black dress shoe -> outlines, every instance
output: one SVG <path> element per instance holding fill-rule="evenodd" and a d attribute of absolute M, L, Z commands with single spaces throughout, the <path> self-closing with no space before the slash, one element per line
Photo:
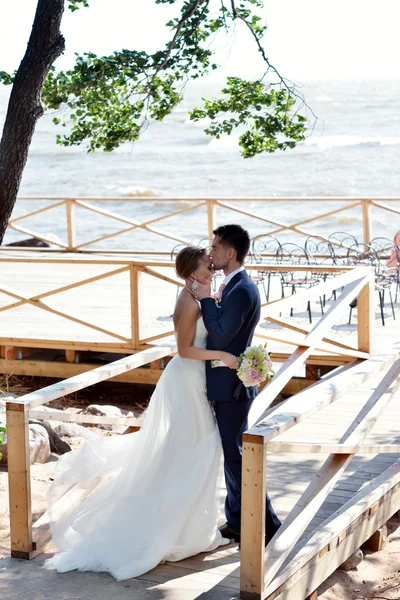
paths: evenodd
<path fill-rule="evenodd" d="M 240 543 L 240 533 L 239 533 L 235 531 L 230 527 L 228 523 L 223 524 L 219 529 L 223 538 L 225 538 L 233 540 L 236 542 Z"/>

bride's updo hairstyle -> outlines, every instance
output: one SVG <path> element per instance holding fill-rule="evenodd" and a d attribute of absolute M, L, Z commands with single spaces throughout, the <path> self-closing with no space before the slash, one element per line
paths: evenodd
<path fill-rule="evenodd" d="M 206 254 L 205 249 L 194 246 L 189 245 L 178 252 L 175 262 L 175 266 L 178 277 L 182 279 L 187 279 L 198 267 L 200 259 Z"/>

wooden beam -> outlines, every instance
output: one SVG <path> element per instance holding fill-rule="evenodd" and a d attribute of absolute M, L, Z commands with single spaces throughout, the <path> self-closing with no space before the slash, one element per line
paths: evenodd
<path fill-rule="evenodd" d="M 372 355 L 375 350 L 375 301 L 374 284 L 375 286 L 374 274 L 371 267 L 367 285 L 359 292 L 357 304 L 358 326 L 358 347 L 360 351 L 366 352 Z"/>
<path fill-rule="evenodd" d="M 72 198 L 66 201 L 66 208 L 67 228 L 68 248 L 69 252 L 75 249 L 76 241 L 76 232 L 75 209 L 75 202 Z"/>
<path fill-rule="evenodd" d="M 297 323 L 281 317 L 277 318 L 278 317 L 266 317 L 266 320 L 270 322 L 303 334 L 306 335 L 310 332 L 310 328 L 306 328 L 303 324 L 301 326 Z M 357 350 L 357 349 L 346 344 L 341 343 L 337 339 L 330 337 L 326 336 L 322 338 L 322 341 L 336 346 L 339 348 L 350 350 Z"/>
<path fill-rule="evenodd" d="M 77 360 L 76 360 L 79 355 L 77 351 L 70 349 L 66 349 L 65 352 L 65 358 L 68 363 L 74 363 L 79 361 Z"/>
<path fill-rule="evenodd" d="M 214 236 L 213 231 L 216 227 L 216 212 L 217 204 L 215 201 L 211 200 L 207 200 L 207 223 L 208 237 L 211 241 L 212 240 Z"/>
<path fill-rule="evenodd" d="M 130 303 L 131 311 L 130 309 L 131 317 L 131 343 L 134 348 L 139 348 L 140 330 L 139 301 L 139 281 L 140 273 L 137 267 L 130 265 Z"/>
<path fill-rule="evenodd" d="M 372 224 L 370 214 L 371 210 L 371 205 L 369 200 L 363 200 L 362 203 L 363 230 L 363 240 L 364 244 L 368 245 L 372 238 Z"/>
<path fill-rule="evenodd" d="M 131 427 L 140 428 L 143 418 L 131 417 L 126 416 L 118 417 L 112 417 L 95 415 L 91 415 L 63 412 L 47 411 L 32 409 L 29 413 L 30 418 L 48 421 L 55 421 L 92 424 L 114 425 L 115 426 L 127 425 Z"/>
<path fill-rule="evenodd" d="M 339 372 L 326 377 L 307 389 L 286 400 L 282 407 L 278 407 L 268 414 L 265 419 L 258 421 L 258 426 L 245 432 L 244 436 L 258 435 L 262 431 L 267 441 L 272 439 L 319 410 L 327 406 L 379 372 L 391 366 L 398 356 L 397 352 L 390 355 L 378 355 L 366 361 L 355 361 L 341 368 Z M 249 420 L 250 424 L 256 422 L 250 409 Z"/>
<path fill-rule="evenodd" d="M 400 454 L 400 444 L 351 445 L 344 443 L 327 443 L 291 442 L 282 442 L 276 441 L 267 443 L 267 451 L 272 452 L 297 453 L 304 454 L 308 453 L 317 454 L 385 454 L 389 453 Z"/>
<path fill-rule="evenodd" d="M 99 367 L 97 363 L 73 363 L 50 361 L 15 360 L 13 361 L 0 361 L 0 372 L 9 375 L 21 375 L 43 377 L 52 377 L 61 379 L 65 379 L 82 373 L 86 373 Z M 156 385 L 162 374 L 162 370 L 158 369 L 141 368 L 137 368 L 124 372 L 114 377 L 110 377 L 108 381 L 131 383 L 135 383 Z"/>
<path fill-rule="evenodd" d="M 307 336 L 294 332 L 289 333 L 283 332 L 269 331 L 265 329 L 258 328 L 254 335 L 259 338 L 275 341 L 294 346 L 308 346 L 313 345 L 305 340 Z M 336 355 L 343 355 L 352 358 L 362 358 L 366 359 L 369 357 L 369 353 L 361 352 L 356 349 L 347 349 L 325 342 L 321 341 L 316 344 L 315 349 L 316 351 L 330 353 Z"/>
<path fill-rule="evenodd" d="M 134 355 L 123 358 L 108 364 L 70 378 L 25 395 L 20 397 L 15 401 L 19 404 L 27 404 L 31 409 L 94 384 L 111 378 L 168 355 L 176 350 L 176 344 L 172 344 L 159 347 L 149 348 Z M 73 365 L 77 367 L 82 365 Z"/>
<path fill-rule="evenodd" d="M 261 600 L 264 587 L 265 522 L 266 473 L 266 455 L 263 438 L 258 439 L 254 436 L 252 442 L 244 442 L 243 447 L 242 488 L 241 529 L 241 558 L 240 581 L 240 597 L 245 600 Z"/>
<path fill-rule="evenodd" d="M 15 402 L 6 402 L 6 418 L 8 453 L 8 474 L 9 490 L 10 524 L 11 555 L 16 558 L 29 559 L 30 554 L 33 550 L 32 528 L 31 492 L 30 469 L 29 428 L 29 407 Z"/>

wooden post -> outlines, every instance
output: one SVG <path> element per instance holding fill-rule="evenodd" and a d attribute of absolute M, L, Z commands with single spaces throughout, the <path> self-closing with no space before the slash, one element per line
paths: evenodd
<path fill-rule="evenodd" d="M 66 362 L 71 363 L 79 362 L 79 353 L 76 351 L 72 349 L 65 349 L 65 356 Z"/>
<path fill-rule="evenodd" d="M 13 346 L 9 346 L 7 345 L 2 347 L 1 358 L 2 358 L 6 360 L 16 360 L 17 358 L 17 349 Z"/>
<path fill-rule="evenodd" d="M 208 227 L 208 237 L 212 240 L 214 236 L 213 231 L 216 227 L 216 204 L 214 200 L 207 200 L 207 205 Z"/>
<path fill-rule="evenodd" d="M 74 251 L 76 244 L 76 235 L 75 212 L 75 200 L 71 199 L 67 199 L 66 202 L 67 231 L 68 239 L 68 251 Z"/>
<path fill-rule="evenodd" d="M 130 290 L 131 312 L 131 332 L 132 348 L 139 349 L 139 277 L 140 273 L 137 267 L 133 265 L 130 265 Z"/>
<path fill-rule="evenodd" d="M 364 244 L 369 244 L 372 238 L 372 228 L 370 215 L 371 205 L 369 200 L 363 200 L 362 203 L 363 230 L 363 238 Z"/>
<path fill-rule="evenodd" d="M 374 278 L 374 274 L 371 267 L 371 272 L 368 283 L 360 292 L 358 298 L 358 349 L 361 351 L 366 352 L 372 355 L 374 351 L 375 331 L 375 301 L 374 286 L 375 282 Z"/>
<path fill-rule="evenodd" d="M 241 535 L 240 597 L 244 600 L 262 600 L 264 587 L 265 532 L 266 486 L 266 451 L 263 436 L 243 434 L 242 492 Z"/>
<path fill-rule="evenodd" d="M 387 526 L 385 525 L 379 529 L 368 539 L 364 542 L 363 547 L 373 552 L 379 551 L 383 549 L 386 543 L 387 539 Z"/>
<path fill-rule="evenodd" d="M 29 559 L 34 547 L 32 539 L 32 522 L 29 439 L 29 405 L 6 402 L 6 414 L 8 469 L 10 517 L 11 557 Z"/>

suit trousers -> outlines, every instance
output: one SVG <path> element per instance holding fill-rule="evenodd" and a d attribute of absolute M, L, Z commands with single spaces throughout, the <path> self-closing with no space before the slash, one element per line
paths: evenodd
<path fill-rule="evenodd" d="M 225 507 L 225 513 L 227 522 L 234 531 L 240 533 L 241 519 L 241 494 L 242 472 L 242 434 L 248 427 L 248 414 L 253 401 L 242 398 L 238 401 L 226 402 L 214 402 L 214 410 L 222 442 L 224 457 L 224 469 L 227 492 Z M 267 542 L 271 539 L 281 524 L 279 519 L 274 511 L 267 493 L 266 498 L 266 515 L 265 530 Z"/>

